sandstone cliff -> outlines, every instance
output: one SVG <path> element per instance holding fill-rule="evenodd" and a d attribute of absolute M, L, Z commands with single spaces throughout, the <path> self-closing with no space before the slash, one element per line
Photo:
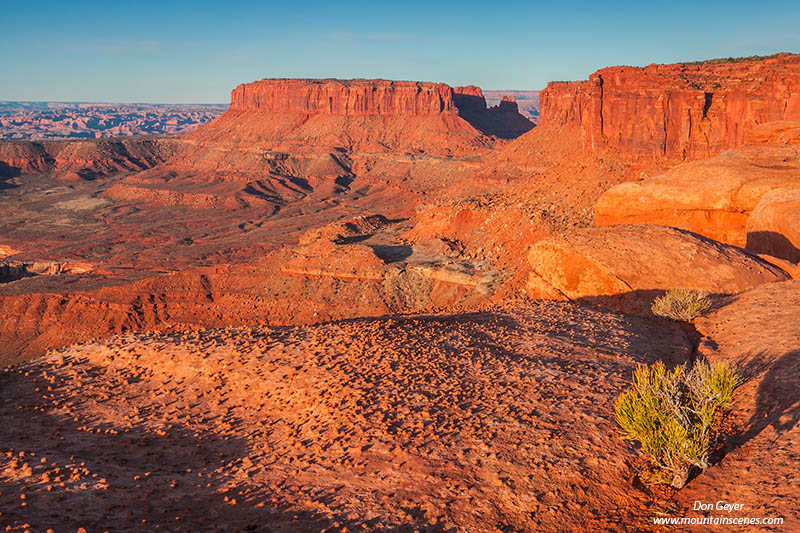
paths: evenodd
<path fill-rule="evenodd" d="M 577 125 L 582 129 L 584 149 L 595 153 L 607 147 L 636 158 L 656 159 L 661 158 L 694 159 L 712 156 L 723 150 L 744 144 L 746 135 L 758 124 L 779 120 L 800 121 L 800 55 L 779 54 L 763 58 L 749 58 L 666 65 L 651 65 L 642 68 L 623 66 L 605 68 L 591 75 L 589 81 L 571 82 L 551 82 L 541 94 L 541 124 Z"/>
<path fill-rule="evenodd" d="M 373 80 L 356 79 L 350 80 L 322 79 L 266 79 L 241 85 L 232 90 L 230 110 L 237 111 L 245 110 L 278 113 L 295 113 L 364 116 L 422 116 L 444 114 L 457 115 L 452 89 L 446 84 L 405 81 Z"/>

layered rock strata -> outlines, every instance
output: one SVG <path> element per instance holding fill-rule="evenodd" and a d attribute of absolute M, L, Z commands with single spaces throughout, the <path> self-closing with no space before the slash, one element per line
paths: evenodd
<path fill-rule="evenodd" d="M 610 148 L 635 158 L 657 159 L 661 158 L 694 159 L 712 156 L 726 149 L 743 145 L 748 132 L 760 124 L 773 121 L 800 121 L 800 55 L 779 54 L 771 57 L 720 60 L 639 67 L 618 66 L 601 69 L 590 76 L 589 80 L 576 82 L 551 82 L 540 94 L 540 123 L 570 124 L 580 126 L 583 132 L 584 149 L 595 153 Z"/>

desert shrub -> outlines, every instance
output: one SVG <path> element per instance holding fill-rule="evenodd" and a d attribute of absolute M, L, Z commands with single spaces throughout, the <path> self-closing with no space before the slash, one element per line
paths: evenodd
<path fill-rule="evenodd" d="M 655 299 L 651 307 L 653 314 L 664 317 L 670 318 L 677 321 L 690 321 L 700 316 L 711 307 L 711 302 L 706 293 L 687 289 L 670 289 L 662 296 Z"/>
<path fill-rule="evenodd" d="M 669 483 L 676 488 L 681 488 L 685 485 L 692 466 L 704 470 L 708 467 L 708 458 L 717 412 L 730 404 L 734 391 L 740 380 L 737 372 L 721 363 L 709 363 L 703 359 L 691 366 L 681 365 L 670 371 L 660 361 L 651 366 L 639 365 L 635 371 L 633 387 L 619 397 L 615 406 L 617 420 L 623 431 L 622 439 L 639 441 L 645 454 L 651 458 L 653 469 L 643 481 L 654 483 Z"/>

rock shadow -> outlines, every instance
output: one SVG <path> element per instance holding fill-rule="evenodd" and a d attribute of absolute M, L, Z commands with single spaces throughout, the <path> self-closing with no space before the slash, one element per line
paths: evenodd
<path fill-rule="evenodd" d="M 759 379 L 755 411 L 748 421 L 745 431 L 730 438 L 730 444 L 734 447 L 739 447 L 758 435 L 770 425 L 779 435 L 794 428 L 800 421 L 800 348 L 786 352 L 777 359 L 765 352 L 754 355 L 738 367 L 745 381 Z"/>
<path fill-rule="evenodd" d="M 78 409 L 68 415 L 57 415 L 46 412 L 49 399 L 34 380 L 34 376 L 49 368 L 35 364 L 12 368 L 0 375 L 0 413 L 3 423 L 0 429 L 0 523 L 16 529 L 75 531 L 82 527 L 89 531 L 250 531 L 267 532 L 324 531 L 370 531 L 378 528 L 378 520 L 336 516 L 325 516 L 280 504 L 280 491 L 253 490 L 253 486 L 228 474 L 227 466 L 251 454 L 251 442 L 238 436 L 203 433 L 180 424 L 174 424 L 156 431 L 142 426 L 126 427 L 82 418 L 85 414 Z M 418 531 L 445 532 L 442 528 L 426 528 L 424 524 L 384 524 L 382 530 L 404 532 Z M 61 374 L 52 388 L 56 394 L 70 379 Z M 90 378 L 101 373 L 90 368 L 84 376 Z"/>
<path fill-rule="evenodd" d="M 631 291 L 612 295 L 589 296 L 578 298 L 574 301 L 579 303 L 641 317 L 655 318 L 651 310 L 651 306 L 656 298 L 664 295 L 668 291 L 657 289 L 639 289 Z M 707 294 L 712 304 L 706 314 L 709 313 L 725 305 L 730 295 L 717 293 Z"/>
<path fill-rule="evenodd" d="M 387 264 L 403 261 L 412 255 L 413 251 L 412 247 L 409 245 L 369 245 L 377 257 Z"/>
<path fill-rule="evenodd" d="M 793 242 L 780 233 L 768 231 L 757 231 L 753 232 L 748 232 L 746 238 L 746 250 L 753 252 L 766 254 L 795 263 L 800 262 L 800 251 Z"/>
<path fill-rule="evenodd" d="M 0 161 L 0 191 L 7 189 L 16 188 L 20 186 L 10 182 L 10 180 L 21 175 L 21 171 L 18 167 L 13 167 L 4 162 Z"/>
<path fill-rule="evenodd" d="M 504 139 L 514 139 L 534 128 L 535 124 L 519 112 L 517 102 L 509 100 L 503 100 L 497 106 L 487 107 L 484 96 L 456 93 L 454 101 L 460 116 L 476 129 L 482 133 Z"/>

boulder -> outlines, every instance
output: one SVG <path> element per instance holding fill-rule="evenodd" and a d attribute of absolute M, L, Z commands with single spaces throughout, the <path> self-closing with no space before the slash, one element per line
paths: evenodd
<path fill-rule="evenodd" d="M 684 230 L 669 227 L 645 225 L 584 228 L 544 239 L 533 245 L 528 255 L 531 270 L 527 290 L 530 298 L 573 300 L 596 304 L 632 313 L 646 314 L 654 297 L 671 288 L 686 288 L 716 294 L 733 294 L 767 283 L 790 279 L 784 271 L 739 248 L 723 244 Z"/>

